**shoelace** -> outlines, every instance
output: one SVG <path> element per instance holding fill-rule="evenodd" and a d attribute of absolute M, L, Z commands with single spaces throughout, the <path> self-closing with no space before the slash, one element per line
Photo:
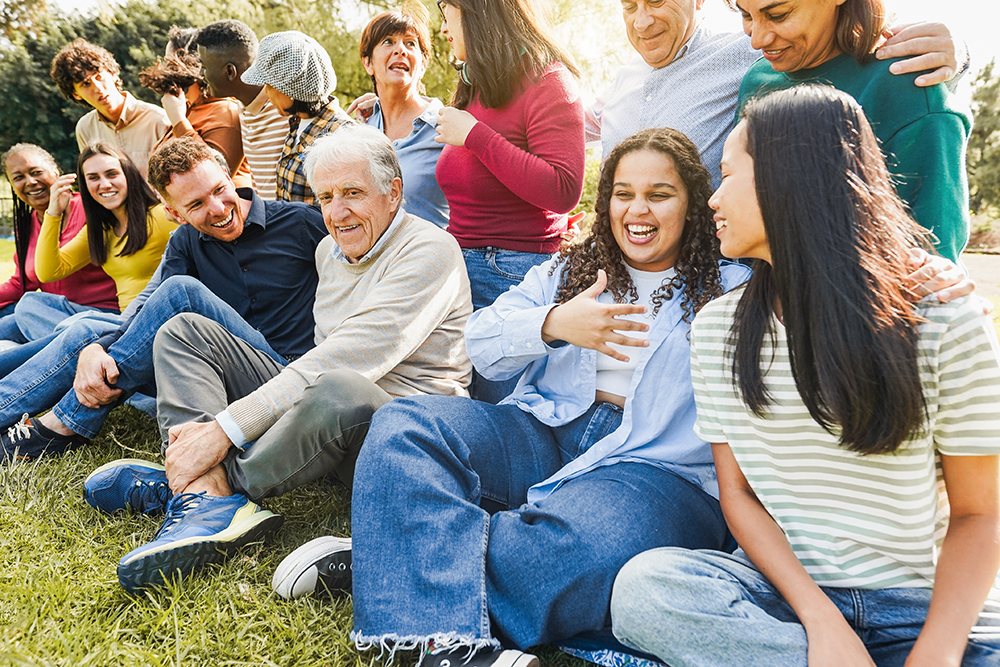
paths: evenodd
<path fill-rule="evenodd" d="M 167 505 L 165 521 L 154 537 L 154 540 L 160 537 L 161 535 L 183 519 L 186 513 L 198 505 L 205 495 L 203 491 L 202 493 L 183 493 L 171 499 Z"/>
<path fill-rule="evenodd" d="M 147 482 L 137 481 L 128 492 L 127 502 L 134 510 L 144 514 L 162 507 L 168 503 L 171 495 L 168 482 Z M 151 494 L 153 502 L 146 502 Z"/>
<path fill-rule="evenodd" d="M 25 440 L 29 438 L 31 433 L 28 423 L 29 416 L 26 412 L 18 423 L 8 428 L 7 435 L 8 441 L 13 442 L 21 440 Z"/>

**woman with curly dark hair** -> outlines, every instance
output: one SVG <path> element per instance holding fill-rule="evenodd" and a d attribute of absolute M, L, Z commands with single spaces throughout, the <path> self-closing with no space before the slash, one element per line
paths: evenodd
<path fill-rule="evenodd" d="M 499 661 L 501 644 L 522 649 L 605 628 L 613 578 L 625 560 L 654 545 L 723 549 L 730 539 L 715 494 L 710 447 L 693 434 L 695 408 L 689 374 L 688 322 L 701 304 L 743 282 L 751 271 L 747 267 L 721 262 L 709 208 L 710 178 L 693 144 L 676 130 L 660 129 L 643 132 L 618 146 L 606 162 L 599 187 L 596 223 L 587 238 L 527 273 L 525 280 L 473 315 L 466 332 L 469 354 L 488 379 L 520 378 L 513 394 L 496 406 L 464 398 L 424 396 L 393 401 L 376 413 L 358 462 L 353 495 L 353 585 L 356 645 L 361 649 L 391 645 L 439 651 L 433 662 L 456 659 L 448 650 L 478 651 L 474 665 Z M 293 554 L 275 581 L 280 595 L 303 595 L 296 574 L 314 570 L 334 576 L 348 543 L 332 544 L 320 557 L 314 545 Z M 532 656 L 507 654 L 518 666 L 531 664 Z M 333 590 L 343 582 L 321 581 Z"/>
<path fill-rule="evenodd" d="M 161 95 L 161 103 L 167 115 L 172 128 L 155 147 L 158 148 L 170 139 L 188 136 L 198 137 L 208 145 L 221 153 L 225 158 L 233 180 L 237 187 L 252 187 L 252 178 L 249 166 L 244 156 L 238 104 L 230 98 L 217 98 L 209 96 L 207 86 L 201 74 L 201 65 L 196 46 L 190 43 L 186 48 L 177 49 L 169 56 L 139 74 L 140 83 Z"/>

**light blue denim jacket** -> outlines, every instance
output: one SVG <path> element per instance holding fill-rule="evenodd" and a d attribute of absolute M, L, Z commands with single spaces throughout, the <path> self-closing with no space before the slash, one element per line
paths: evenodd
<path fill-rule="evenodd" d="M 435 172 L 438 159 L 445 144 L 435 142 L 437 117 L 444 104 L 436 98 L 430 98 L 428 107 L 413 121 L 413 130 L 408 136 L 392 142 L 403 176 L 403 189 L 404 205 L 410 214 L 427 220 L 442 228 L 447 228 L 449 217 L 449 205 L 437 182 Z M 366 122 L 384 132 L 380 102 L 376 101 L 372 114 Z"/>
<path fill-rule="evenodd" d="M 530 488 L 527 502 L 539 502 L 566 481 L 594 468 L 624 461 L 638 461 L 669 469 L 718 498 L 718 486 L 709 445 L 696 437 L 693 431 L 696 413 L 690 374 L 689 324 L 684 322 L 680 296 L 676 292 L 674 298 L 664 303 L 649 332 L 649 347 L 639 349 L 640 356 L 630 386 L 620 427 L 549 478 Z M 583 414 L 593 403 L 596 390 L 596 351 L 567 344 L 549 346 L 541 339 L 541 327 L 554 302 L 562 270 L 550 275 L 553 259 L 531 269 L 522 282 L 499 297 L 492 306 L 474 312 L 466 327 L 466 348 L 477 370 L 489 380 L 509 379 L 524 371 L 513 393 L 500 403 L 516 405 L 549 426 L 562 426 Z M 748 267 L 726 262 L 720 262 L 725 292 L 741 284 L 751 275 Z"/>

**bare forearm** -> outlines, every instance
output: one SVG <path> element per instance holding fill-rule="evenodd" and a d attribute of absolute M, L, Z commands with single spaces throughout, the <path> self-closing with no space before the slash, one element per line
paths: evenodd
<path fill-rule="evenodd" d="M 952 519 L 940 553 L 936 570 L 933 596 L 925 625 L 906 663 L 907 667 L 960 665 L 966 647 L 969 630 L 974 625 L 995 578 L 1000 561 L 1000 523 L 995 515 L 974 515 Z"/>

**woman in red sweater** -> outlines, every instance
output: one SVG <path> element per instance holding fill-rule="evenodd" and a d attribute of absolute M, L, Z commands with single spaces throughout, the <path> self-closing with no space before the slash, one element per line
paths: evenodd
<path fill-rule="evenodd" d="M 49 283 L 39 282 L 35 270 L 35 250 L 43 216 L 50 200 L 50 188 L 60 174 L 55 160 L 46 150 L 36 145 L 21 143 L 13 146 L 5 153 L 2 160 L 6 176 L 15 195 L 13 206 L 13 222 L 15 241 L 14 274 L 0 286 L 0 339 L 22 343 L 47 335 L 59 321 L 73 314 L 87 310 L 99 310 L 118 313 L 115 282 L 99 266 L 89 265 L 69 278 Z M 60 246 L 74 238 L 85 224 L 85 217 L 78 193 L 72 199 L 60 235 Z"/>
<path fill-rule="evenodd" d="M 451 105 L 440 111 L 437 141 L 447 144 L 437 164 L 436 177 L 450 207 L 449 229 L 462 247 L 469 276 L 474 309 L 486 307 L 510 287 L 519 283 L 527 271 L 556 252 L 567 227 L 567 213 L 579 202 L 584 178 L 584 114 L 576 79 L 578 72 L 571 58 L 550 36 L 537 3 L 526 0 L 439 0 L 445 23 L 443 28 L 458 62 L 459 80 Z M 490 387 L 477 375 L 473 381 L 473 397 L 495 403 L 513 388 L 513 381 Z"/>

